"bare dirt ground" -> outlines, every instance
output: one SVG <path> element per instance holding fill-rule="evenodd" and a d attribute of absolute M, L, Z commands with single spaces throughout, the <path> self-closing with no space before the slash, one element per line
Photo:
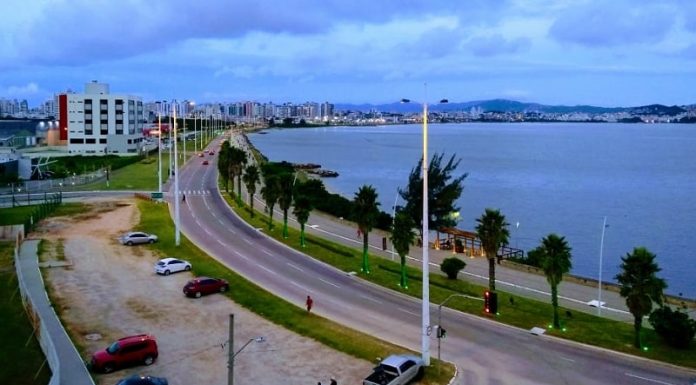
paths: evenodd
<path fill-rule="evenodd" d="M 71 218 L 56 218 L 44 224 L 38 237 L 48 240 L 54 245 L 63 243 L 65 260 L 73 264 L 68 268 L 47 268 L 45 275 L 62 312 L 63 322 L 80 345 L 87 349 L 83 359 L 88 360 L 91 352 L 105 347 L 115 339 L 132 334 L 149 333 L 157 338 L 160 358 L 150 367 L 142 366 L 121 370 L 108 375 L 98 374 L 95 381 L 99 384 L 114 384 L 121 378 L 134 373 L 166 377 L 171 385 L 206 384 L 224 384 L 227 380 L 227 349 L 229 314 L 235 314 L 235 351 L 252 338 L 263 335 L 267 340 L 262 343 L 252 342 L 235 358 L 235 384 L 328 384 L 331 377 L 335 377 L 339 384 L 357 384 L 370 372 L 372 364 L 330 349 L 315 341 L 298 335 L 273 324 L 242 308 L 223 295 L 212 295 L 198 299 L 185 298 L 181 291 L 185 282 L 194 276 L 188 272 L 158 277 L 153 271 L 153 265 L 161 257 L 144 247 L 129 247 L 120 245 L 115 238 L 138 223 L 138 211 L 132 200 L 94 202 L 91 213 Z M 85 337 L 97 333 L 103 337 L 93 342 Z M 49 249 L 56 259 L 61 251 Z"/>

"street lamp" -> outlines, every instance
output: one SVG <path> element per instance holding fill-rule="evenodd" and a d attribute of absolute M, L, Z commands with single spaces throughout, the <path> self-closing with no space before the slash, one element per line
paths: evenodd
<path fill-rule="evenodd" d="M 180 215 L 179 192 L 179 178 L 178 161 L 177 157 L 178 153 L 177 138 L 176 111 L 176 107 L 174 103 L 173 108 L 173 118 L 174 124 L 173 128 L 174 134 L 174 182 L 175 192 L 174 196 L 175 212 L 175 245 L 178 246 L 180 245 Z"/>
<path fill-rule="evenodd" d="M 441 334 L 440 330 L 442 325 L 441 320 L 441 315 L 442 307 L 451 299 L 455 297 L 460 297 L 472 299 L 477 300 L 482 300 L 479 298 L 462 294 L 452 294 L 446 298 L 443 302 L 439 304 L 438 309 L 438 324 L 437 326 L 438 330 L 437 334 L 438 338 L 438 353 L 437 357 L 440 362 L 440 347 L 441 343 L 440 342 L 443 336 Z M 440 364 L 438 361 L 438 374 L 440 371 Z"/>
<path fill-rule="evenodd" d="M 161 139 L 162 134 L 161 119 L 161 105 L 158 111 L 158 192 L 162 194 L 162 159 L 161 148 L 162 144 Z"/>
<path fill-rule="evenodd" d="M 608 217 L 604 216 L 600 245 L 599 267 L 598 286 L 598 294 L 597 311 L 597 315 L 600 316 L 601 314 L 601 309 L 602 303 L 601 299 L 602 285 L 602 269 L 603 247 L 605 231 L 607 226 L 606 222 Z"/>
<path fill-rule="evenodd" d="M 234 348 L 234 314 L 230 314 L 229 333 L 229 337 L 228 344 L 229 342 L 228 355 L 228 385 L 234 385 L 234 361 L 235 357 L 239 354 L 252 342 L 262 343 L 266 340 L 264 336 L 258 336 L 250 339 L 239 349 L 235 353 Z"/>
<path fill-rule="evenodd" d="M 427 153 L 428 141 L 428 115 L 427 102 L 423 101 L 423 148 L 422 171 L 423 182 L 422 217 L 422 272 L 423 277 L 422 288 L 422 359 L 425 365 L 429 367 L 430 361 L 430 341 L 429 337 L 431 329 L 430 325 L 429 302 L 429 239 L 428 229 L 430 217 L 428 207 L 428 157 Z M 402 99 L 401 103 L 410 103 L 410 99 Z M 448 103 L 447 99 L 442 99 L 439 103 Z"/>

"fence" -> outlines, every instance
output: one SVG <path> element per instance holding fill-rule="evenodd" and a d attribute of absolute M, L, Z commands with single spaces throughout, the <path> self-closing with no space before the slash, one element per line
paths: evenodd
<path fill-rule="evenodd" d="M 28 180 L 16 183 L 7 184 L 0 187 L 0 194 L 11 194 L 21 199 L 21 196 L 37 193 L 66 190 L 70 189 L 74 186 L 78 186 L 91 183 L 100 180 L 106 180 L 106 169 L 100 169 L 93 172 L 77 175 L 77 174 L 64 178 L 37 180 Z"/>
<path fill-rule="evenodd" d="M 29 218 L 24 221 L 24 233 L 27 234 L 33 231 L 39 221 L 45 218 L 53 212 L 62 202 L 62 193 L 48 194 L 44 192 L 44 197 L 40 204 L 37 205 Z"/>

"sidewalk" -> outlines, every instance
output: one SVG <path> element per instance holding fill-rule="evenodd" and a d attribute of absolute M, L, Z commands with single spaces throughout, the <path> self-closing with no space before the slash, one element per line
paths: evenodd
<path fill-rule="evenodd" d="M 48 334 L 44 336 L 37 332 L 42 348 L 53 373 L 53 376 L 49 384 L 74 385 L 95 385 L 83 361 L 59 320 L 48 298 L 38 264 L 38 248 L 39 240 L 27 239 L 22 244 L 19 253 L 17 270 L 19 279 L 23 284 L 34 312 L 38 315 L 45 329 L 40 330 Z"/>

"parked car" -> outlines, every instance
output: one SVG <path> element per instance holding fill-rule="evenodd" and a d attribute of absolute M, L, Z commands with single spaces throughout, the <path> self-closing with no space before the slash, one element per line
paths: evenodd
<path fill-rule="evenodd" d="M 149 234 L 142 232 L 130 232 L 123 235 L 119 238 L 120 243 L 125 245 L 129 245 L 149 243 L 153 243 L 158 241 L 158 237 L 153 234 Z"/>
<path fill-rule="evenodd" d="M 120 368 L 139 364 L 150 365 L 155 361 L 158 356 L 157 344 L 154 337 L 146 334 L 137 335 L 121 338 L 106 348 L 96 352 L 92 355 L 91 362 L 92 369 L 96 371 L 102 371 L 108 373 Z"/>
<path fill-rule="evenodd" d="M 209 163 L 209 161 L 207 160 L 205 160 L 201 163 L 204 165 L 208 165 Z"/>
<path fill-rule="evenodd" d="M 406 385 L 412 381 L 422 378 L 424 371 L 424 361 L 419 357 L 411 355 L 391 355 L 382 361 L 378 366 L 374 368 L 373 373 L 363 380 L 363 385 Z"/>
<path fill-rule="evenodd" d="M 132 375 L 119 381 L 116 385 L 168 385 L 167 379 L 160 377 L 147 376 L 139 375 Z"/>
<path fill-rule="evenodd" d="M 229 289 L 229 285 L 227 281 L 223 279 L 204 277 L 198 277 L 198 278 L 188 281 L 184 287 L 183 292 L 186 296 L 191 297 L 199 298 L 203 295 L 219 292 L 224 292 Z"/>
<path fill-rule="evenodd" d="M 189 262 L 171 257 L 169 258 L 160 259 L 155 265 L 154 267 L 156 274 L 168 275 L 172 273 L 183 271 L 190 271 L 192 266 Z"/>
<path fill-rule="evenodd" d="M 215 152 L 212 150 L 210 150 L 209 153 L 209 155 L 215 155 Z"/>
<path fill-rule="evenodd" d="M 204 157 L 204 155 L 201 151 L 201 153 L 198 153 L 198 157 Z"/>

